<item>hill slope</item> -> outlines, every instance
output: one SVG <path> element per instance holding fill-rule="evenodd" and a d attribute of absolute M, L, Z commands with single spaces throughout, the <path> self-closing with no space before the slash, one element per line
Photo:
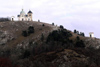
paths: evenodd
<path fill-rule="evenodd" d="M 0 22 L 0 58 L 0 62 L 6 62 L 0 65 L 8 65 L 6 64 L 10 63 L 10 66 L 8 67 L 16 67 L 14 66 L 23 67 L 67 67 L 65 66 L 72 67 L 89 67 L 93 66 L 95 67 L 100 65 L 100 57 L 99 59 L 100 54 L 99 52 L 100 40 L 95 38 L 84 37 L 76 34 L 72 32 L 61 27 L 61 28 L 54 25 L 49 24 L 41 22 L 31 21 L 33 22 L 23 21 L 19 21 L 13 22 L 10 21 L 6 22 Z M 23 30 L 28 32 L 29 26 L 34 27 L 34 32 L 27 36 L 26 37 L 22 35 Z M 7 62 L 7 60 L 9 60 L 12 62 Z M 6 59 L 6 61 L 1 60 L 3 59 Z"/>
<path fill-rule="evenodd" d="M 1 37 L 6 36 L 6 38 L 3 38 L 3 41 L 6 41 L 7 39 L 7 45 L 12 45 L 16 46 L 14 45 L 19 44 L 24 41 L 25 42 L 31 40 L 36 40 L 40 38 L 38 37 L 40 37 L 42 33 L 46 35 L 50 32 L 55 29 L 57 29 L 57 27 L 55 26 L 53 26 L 49 24 L 38 22 L 33 21 L 35 22 L 19 22 L 21 21 L 17 22 L 18 21 L 14 22 L 0 22 L 0 25 Z M 22 35 L 22 31 L 27 30 L 29 26 L 33 26 L 35 29 L 35 33 L 27 37 L 23 37 Z M 46 26 L 41 26 L 44 24 Z"/>

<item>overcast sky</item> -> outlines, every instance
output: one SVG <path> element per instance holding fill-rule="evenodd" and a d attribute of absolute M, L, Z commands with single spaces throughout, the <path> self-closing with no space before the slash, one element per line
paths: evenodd
<path fill-rule="evenodd" d="M 39 21 L 50 23 L 54 22 L 54 23 L 58 25 L 62 25 L 67 29 L 71 30 L 72 32 L 75 29 L 81 32 L 84 32 L 86 36 L 89 36 L 89 32 L 94 32 L 94 36 L 98 38 L 100 38 L 100 29 L 99 31 L 100 27 L 100 0 L 0 0 L 0 17 L 6 17 L 15 16 L 16 21 L 17 20 L 17 16 L 20 12 L 22 9 L 23 8 L 26 13 L 30 10 L 29 9 L 33 12 L 33 20 L 36 21 L 39 19 L 41 20 Z"/>

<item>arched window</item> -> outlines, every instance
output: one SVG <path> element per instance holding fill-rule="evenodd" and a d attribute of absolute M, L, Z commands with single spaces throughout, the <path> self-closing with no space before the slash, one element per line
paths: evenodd
<path fill-rule="evenodd" d="M 30 21 L 30 18 L 28 18 L 28 21 Z"/>

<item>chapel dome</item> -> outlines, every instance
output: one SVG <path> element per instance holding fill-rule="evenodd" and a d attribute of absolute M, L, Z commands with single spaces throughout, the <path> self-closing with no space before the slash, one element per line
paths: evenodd
<path fill-rule="evenodd" d="M 22 14 L 25 15 L 25 13 L 22 8 L 22 12 L 21 10 L 20 15 Z"/>

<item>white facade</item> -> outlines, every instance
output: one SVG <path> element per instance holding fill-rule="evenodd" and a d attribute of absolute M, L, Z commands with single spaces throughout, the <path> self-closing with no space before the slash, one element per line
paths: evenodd
<path fill-rule="evenodd" d="M 18 20 L 21 21 L 32 21 L 32 12 L 30 11 L 26 14 L 22 8 L 22 12 L 21 10 L 20 15 L 18 15 Z"/>
<path fill-rule="evenodd" d="M 14 18 L 16 17 L 12 16 L 11 19 L 11 21 L 14 21 Z"/>
<path fill-rule="evenodd" d="M 93 38 L 94 36 L 94 34 L 95 33 L 91 32 L 90 31 L 89 36 Z"/>

